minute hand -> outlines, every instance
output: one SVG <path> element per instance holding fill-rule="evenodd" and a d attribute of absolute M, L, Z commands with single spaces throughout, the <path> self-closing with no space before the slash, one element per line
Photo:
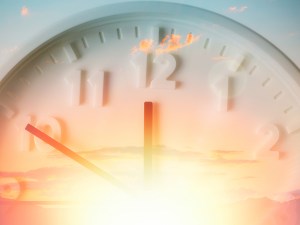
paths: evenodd
<path fill-rule="evenodd" d="M 53 147 L 78 163 L 106 180 L 115 186 L 124 190 L 128 192 L 131 192 L 129 188 L 126 186 L 119 180 L 107 172 L 101 169 L 89 161 L 79 155 L 67 147 L 60 143 L 43 132 L 30 124 L 26 124 L 28 125 L 25 127 L 25 131 L 26 130 L 46 143 Z"/>

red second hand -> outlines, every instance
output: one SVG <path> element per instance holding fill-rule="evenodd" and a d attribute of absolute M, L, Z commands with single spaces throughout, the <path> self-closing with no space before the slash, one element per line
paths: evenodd
<path fill-rule="evenodd" d="M 151 186 L 152 178 L 153 174 L 152 161 L 153 150 L 152 145 L 153 119 L 153 103 L 151 102 L 144 102 L 144 174 L 145 184 Z"/>

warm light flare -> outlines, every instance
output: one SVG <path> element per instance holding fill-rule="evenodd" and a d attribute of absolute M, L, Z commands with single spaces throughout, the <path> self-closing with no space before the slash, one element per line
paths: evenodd
<path fill-rule="evenodd" d="M 89 224 L 118 225 L 126 223 L 132 225 L 180 225 L 184 224 L 189 225 L 193 225 L 206 224 L 207 220 L 207 212 L 203 207 L 203 214 L 200 208 L 196 210 L 194 204 L 187 199 L 182 199 L 177 196 L 172 196 L 167 193 L 156 191 L 143 191 L 136 194 L 136 196 L 119 199 L 115 198 L 111 198 L 110 201 L 105 203 L 101 202 L 106 207 L 101 208 L 100 204 L 88 205 L 85 211 L 89 213 L 85 215 L 88 219 Z M 101 215 L 98 213 L 101 212 Z"/>
<path fill-rule="evenodd" d="M 28 7 L 24 6 L 21 8 L 21 15 L 24 16 L 28 16 L 29 15 L 29 11 Z"/>
<path fill-rule="evenodd" d="M 144 225 L 215 225 L 248 225 L 247 220 L 254 219 L 249 216 L 257 214 L 263 209 L 263 204 L 258 203 L 254 206 L 248 205 L 241 208 L 241 203 L 223 205 L 212 204 L 210 200 L 213 196 L 196 196 L 193 190 L 189 192 L 185 190 L 178 191 L 162 190 L 155 189 L 151 191 L 141 191 L 136 193 L 136 196 L 123 198 L 111 196 L 105 201 L 101 201 L 101 203 L 89 204 L 85 205 L 81 210 L 82 220 L 86 221 L 90 224 L 94 225 L 98 224 L 109 225 L 120 225 L 124 224 L 137 225 L 143 224 Z M 254 218 L 257 219 L 262 221 L 262 219 Z"/>
<path fill-rule="evenodd" d="M 139 51 L 146 53 L 149 53 L 151 50 L 153 46 L 153 40 L 149 39 L 145 39 L 141 40 L 138 47 L 134 47 L 132 50 L 133 53 L 135 53 Z"/>
<path fill-rule="evenodd" d="M 183 39 L 181 35 L 177 34 L 166 35 L 157 46 L 154 45 L 154 41 L 151 39 L 144 39 L 139 42 L 138 46 L 133 47 L 132 52 L 133 53 L 141 52 L 148 53 L 153 52 L 157 54 L 172 52 L 190 45 L 196 42 L 201 37 L 198 35 L 193 35 L 192 33 L 188 33 Z"/>

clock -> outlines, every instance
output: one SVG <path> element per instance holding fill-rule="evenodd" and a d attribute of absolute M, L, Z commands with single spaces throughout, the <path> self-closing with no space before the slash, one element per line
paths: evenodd
<path fill-rule="evenodd" d="M 300 155 L 298 151 L 300 123 L 299 112 L 299 69 L 273 45 L 254 32 L 232 20 L 205 10 L 171 3 L 135 2 L 106 6 L 93 10 L 66 22 L 70 26 L 34 49 L 2 76 L 0 93 L 1 125 L 0 171 L 1 217 L 3 224 L 101 224 L 114 225 L 126 223 L 137 224 L 243 224 L 268 223 L 281 212 L 275 210 L 278 203 L 297 199 Z"/>

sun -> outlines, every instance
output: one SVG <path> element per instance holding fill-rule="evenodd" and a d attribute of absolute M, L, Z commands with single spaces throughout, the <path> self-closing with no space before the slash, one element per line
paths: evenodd
<path fill-rule="evenodd" d="M 88 219 L 88 224 L 94 225 L 98 224 L 107 225 L 122 225 L 126 224 L 135 225 L 195 225 L 207 224 L 198 222 L 207 220 L 205 214 L 201 214 L 201 210 L 195 210 L 194 204 L 183 199 L 160 192 L 154 191 L 144 191 L 135 196 L 127 197 L 121 199 L 114 198 L 104 204 L 100 202 L 103 207 L 98 204 L 90 204 L 85 208 L 86 214 L 85 214 Z"/>

